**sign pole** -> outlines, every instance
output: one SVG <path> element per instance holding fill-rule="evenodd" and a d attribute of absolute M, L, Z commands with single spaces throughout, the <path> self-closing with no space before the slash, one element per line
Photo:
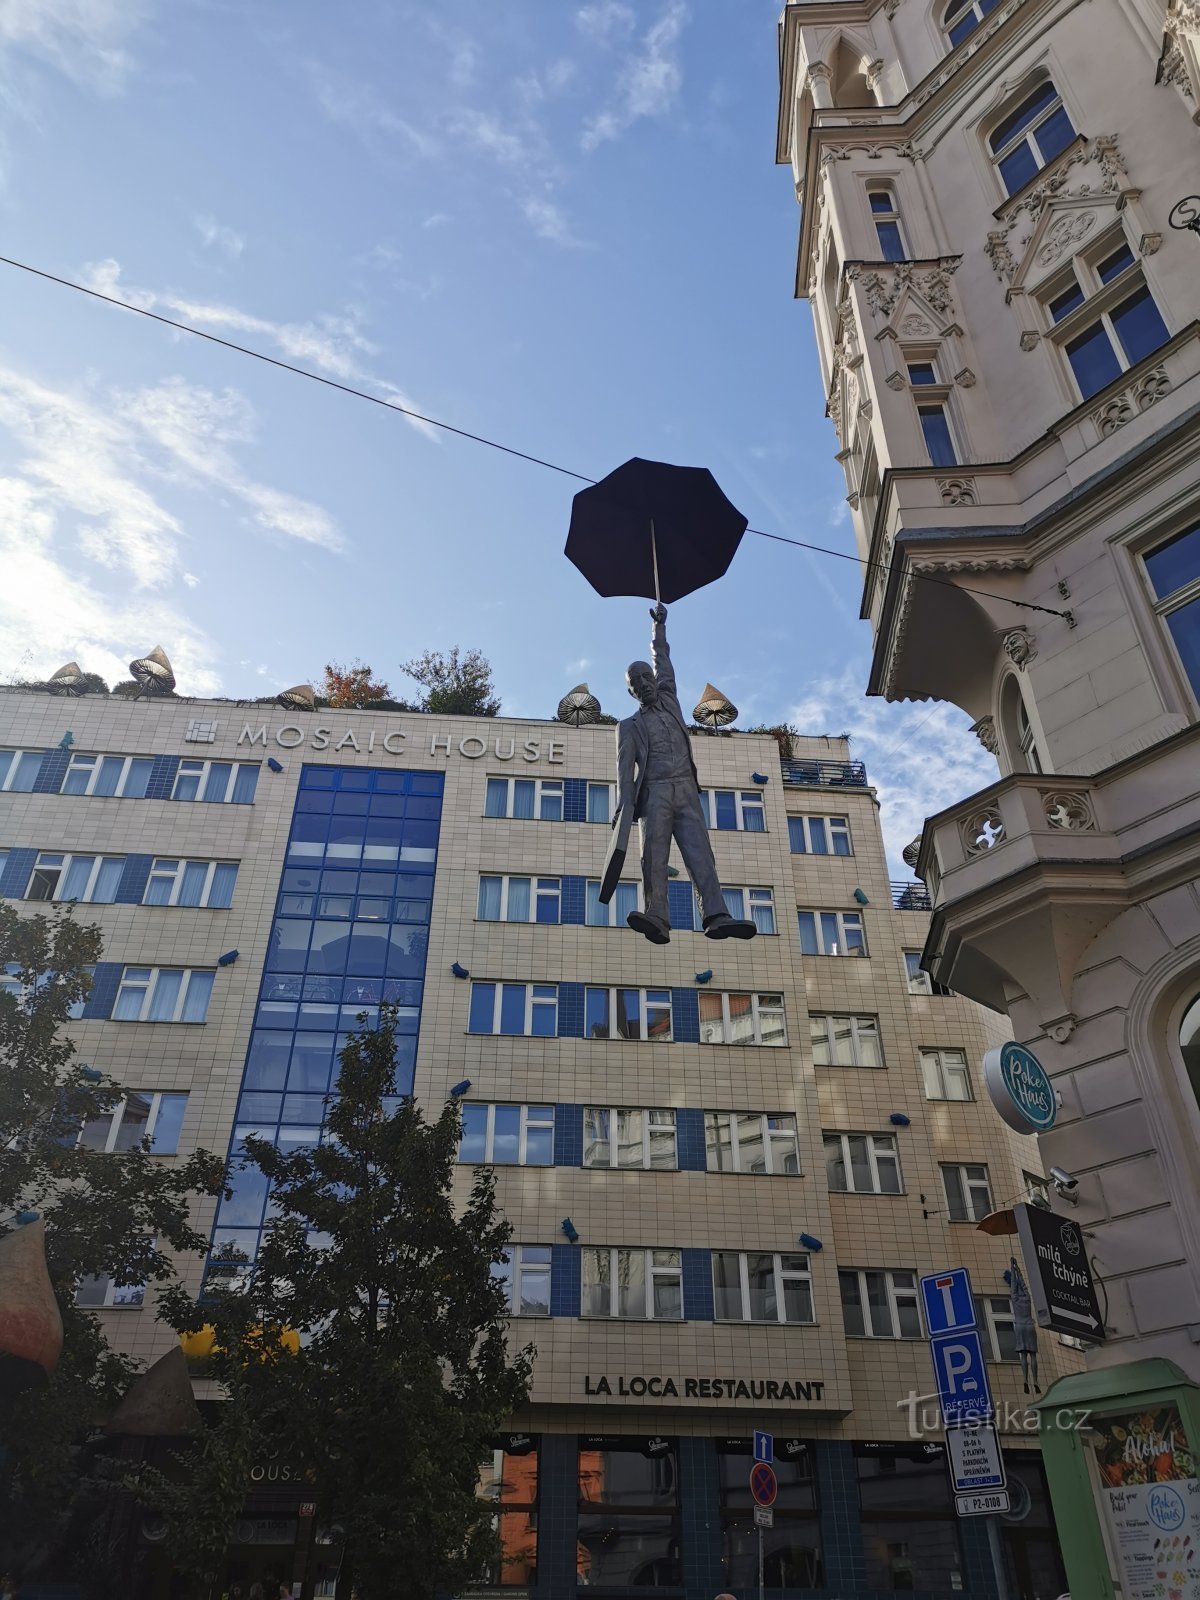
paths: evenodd
<path fill-rule="evenodd" d="M 757 1528 L 758 1558 L 758 1586 L 759 1600 L 764 1600 L 764 1542 L 763 1529 L 761 1525 Z"/>
<path fill-rule="evenodd" d="M 1004 1561 L 998 1517 L 989 1516 L 984 1519 L 987 1529 L 989 1546 L 999 1600 L 1012 1600 L 1012 1592 L 1008 1582 Z"/>

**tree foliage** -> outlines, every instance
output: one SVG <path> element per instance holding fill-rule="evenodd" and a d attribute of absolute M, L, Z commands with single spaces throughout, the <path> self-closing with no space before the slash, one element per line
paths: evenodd
<path fill-rule="evenodd" d="M 0 970 L 15 968 L 20 990 L 0 990 L 0 1235 L 11 1230 L 15 1214 L 34 1209 L 45 1217 L 47 1266 L 64 1322 L 65 1350 L 49 1384 L 20 1396 L 0 1417 L 0 1570 L 20 1571 L 48 1562 L 67 1536 L 83 1483 L 86 1436 L 129 1384 L 134 1366 L 109 1348 L 95 1316 L 73 1304 L 76 1285 L 87 1274 L 107 1274 L 117 1285 L 168 1284 L 177 1276 L 172 1253 L 203 1251 L 207 1241 L 190 1224 L 190 1205 L 197 1193 L 220 1193 L 224 1163 L 202 1151 L 171 1165 L 154 1160 L 143 1147 L 110 1155 L 76 1144 L 81 1126 L 113 1109 L 124 1093 L 118 1082 L 76 1061 L 75 1044 L 60 1031 L 72 1007 L 85 998 L 92 982 L 86 969 L 102 955 L 100 929 L 78 924 L 67 909 L 51 917 L 20 917 L 11 906 L 0 905 Z"/>
<path fill-rule="evenodd" d="M 325 666 L 322 684 L 318 693 L 321 700 L 330 707 L 338 709 L 360 709 L 390 698 L 391 692 L 386 681 L 373 679 L 371 666 L 356 660 L 352 665 L 346 666 L 331 662 Z"/>
<path fill-rule="evenodd" d="M 435 714 L 492 717 L 500 715 L 500 701 L 495 691 L 490 663 L 478 648 L 463 652 L 456 645 L 447 653 L 429 651 L 403 664 L 401 670 L 420 684 L 426 690 L 419 707 L 422 711 Z"/>
<path fill-rule="evenodd" d="M 217 1428 L 235 1433 L 249 1424 L 310 1477 L 319 1522 L 344 1528 L 346 1545 L 337 1595 L 388 1600 L 401 1588 L 408 1600 L 428 1600 L 476 1580 L 493 1554 L 489 1504 L 477 1498 L 478 1475 L 496 1434 L 527 1395 L 533 1351 L 509 1355 L 502 1292 L 490 1269 L 500 1260 L 511 1231 L 496 1207 L 492 1172 L 480 1172 L 460 1208 L 452 1195 L 461 1117 L 453 1101 L 428 1123 L 413 1099 L 393 1096 L 397 1014 L 385 1006 L 379 1026 L 350 1036 L 321 1143 L 287 1154 L 254 1137 L 245 1141 L 245 1161 L 270 1179 L 274 1212 L 250 1280 L 196 1305 L 176 1293 L 167 1312 L 180 1329 L 210 1323 L 218 1330 L 213 1369 L 230 1394 Z M 155 1503 L 178 1529 L 188 1510 L 160 1492 Z M 202 1500 L 216 1491 L 203 1480 L 214 1475 L 202 1460 L 192 1487 Z M 290 1355 L 279 1343 L 284 1329 L 298 1330 L 302 1348 Z M 186 1541 L 203 1531 L 188 1526 L 175 1560 L 189 1557 Z M 223 1451 L 209 1447 L 217 1478 Z"/>

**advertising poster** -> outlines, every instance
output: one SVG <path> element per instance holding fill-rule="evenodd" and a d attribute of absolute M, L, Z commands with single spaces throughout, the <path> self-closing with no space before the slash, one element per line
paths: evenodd
<path fill-rule="evenodd" d="M 1168 1405 L 1137 1413 L 1092 1417 L 1096 1438 L 1094 1446 L 1104 1509 L 1126 1600 L 1200 1600 L 1200 1480 L 1195 1475 L 1193 1456 L 1177 1407 Z"/>

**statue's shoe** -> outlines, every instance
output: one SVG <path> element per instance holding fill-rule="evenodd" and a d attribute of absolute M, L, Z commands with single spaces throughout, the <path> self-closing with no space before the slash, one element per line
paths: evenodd
<path fill-rule="evenodd" d="M 714 939 L 735 938 L 745 940 L 755 937 L 758 930 L 753 921 L 736 920 L 726 912 L 706 918 L 703 925 L 704 936 Z"/>
<path fill-rule="evenodd" d="M 652 943 L 662 945 L 670 942 L 670 932 L 668 928 L 645 914 L 637 911 L 627 914 L 627 923 L 630 928 L 642 934 Z"/>

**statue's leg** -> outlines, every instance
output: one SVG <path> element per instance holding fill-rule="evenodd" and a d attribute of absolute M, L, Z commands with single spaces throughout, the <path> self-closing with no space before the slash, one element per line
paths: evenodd
<path fill-rule="evenodd" d="M 1030 1392 L 1029 1385 L 1029 1369 L 1030 1357 L 1028 1352 L 1023 1350 L 1018 1352 L 1023 1381 L 1023 1391 L 1026 1395 Z"/>
<path fill-rule="evenodd" d="M 1038 1354 L 1035 1350 L 1031 1355 L 1032 1376 L 1035 1392 L 1041 1393 L 1039 1382 L 1038 1361 Z"/>
<path fill-rule="evenodd" d="M 715 916 L 729 916 L 721 887 L 707 827 L 699 802 L 698 792 L 689 784 L 678 782 L 672 786 L 677 797 L 674 812 L 674 834 L 689 875 L 699 895 L 703 921 Z"/>
<path fill-rule="evenodd" d="M 673 808 L 670 783 L 649 782 L 643 792 L 643 814 L 639 823 L 642 852 L 642 872 L 646 917 L 664 931 L 670 928 L 667 869 L 671 844 Z"/>

